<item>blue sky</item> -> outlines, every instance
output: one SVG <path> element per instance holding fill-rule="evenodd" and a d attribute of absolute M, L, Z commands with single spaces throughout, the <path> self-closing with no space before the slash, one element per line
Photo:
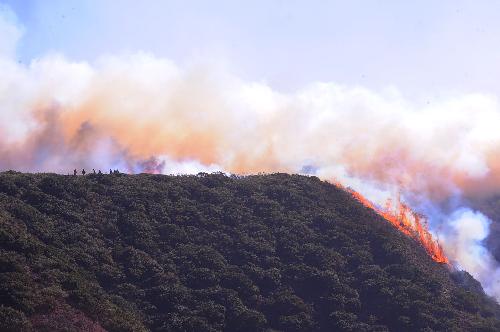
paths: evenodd
<path fill-rule="evenodd" d="M 267 82 L 276 89 L 293 90 L 315 81 L 327 81 L 378 89 L 393 85 L 404 93 L 428 96 L 450 93 L 475 92 L 500 94 L 497 79 L 500 75 L 500 2 L 496 1 L 356 1 L 286 1 L 282 0 L 232 1 L 136 1 L 86 0 L 82 1 L 60 0 L 0 0 L 15 12 L 19 24 L 24 27 L 24 35 L 16 51 L 19 61 L 28 62 L 49 52 L 59 52 L 74 60 L 92 61 L 104 54 L 144 51 L 168 58 L 180 64 L 202 62 L 222 64 L 242 78 Z"/>

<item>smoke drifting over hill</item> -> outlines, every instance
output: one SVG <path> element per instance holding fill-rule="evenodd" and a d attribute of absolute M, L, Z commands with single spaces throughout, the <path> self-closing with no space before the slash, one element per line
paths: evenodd
<path fill-rule="evenodd" d="M 351 177 L 400 186 L 436 199 L 443 199 L 457 193 L 475 194 L 498 189 L 499 161 L 495 154 L 500 144 L 500 133 L 495 129 L 500 120 L 500 108 L 495 97 L 475 94 L 426 103 L 411 102 L 396 91 L 375 92 L 361 87 L 347 87 L 332 83 L 315 83 L 295 93 L 287 94 L 274 91 L 264 83 L 247 82 L 200 67 L 183 70 L 167 60 L 143 54 L 129 56 L 104 58 L 94 65 L 69 61 L 60 56 L 48 56 L 23 67 L 5 59 L 1 63 L 4 76 L 2 87 L 2 151 L 7 157 L 2 159 L 2 168 L 14 167 L 29 170 L 55 170 L 62 172 L 77 166 L 120 167 L 125 171 L 140 171 L 145 161 L 169 159 L 173 161 L 196 161 L 203 165 L 241 173 L 282 170 L 296 172 L 307 166 L 324 178 L 334 177 L 344 179 Z M 155 167 L 161 172 L 166 164 Z"/>
<path fill-rule="evenodd" d="M 221 170 L 236 173 L 274 172 L 307 172 L 328 180 L 334 180 L 351 186 L 381 204 L 384 199 L 398 192 L 412 205 L 429 215 L 432 228 L 443 243 L 447 255 L 478 278 L 489 292 L 499 297 L 497 263 L 480 243 L 488 231 L 489 220 L 479 213 L 468 210 L 462 204 L 462 198 L 488 194 L 500 188 L 500 130 L 500 106 L 496 97 L 480 94 L 453 96 L 416 101 L 406 98 L 395 89 L 376 91 L 357 86 L 345 86 L 334 83 L 313 83 L 294 93 L 282 93 L 261 82 L 249 82 L 204 66 L 181 68 L 168 60 L 144 53 L 103 57 L 94 63 L 76 62 L 56 54 L 44 56 L 27 65 L 19 64 L 11 55 L 15 39 L 1 46 L 0 65 L 0 170 L 71 172 L 74 168 L 119 169 L 126 172 L 150 172 L 167 173 Z M 13 28 L 4 24 L 0 29 Z"/>

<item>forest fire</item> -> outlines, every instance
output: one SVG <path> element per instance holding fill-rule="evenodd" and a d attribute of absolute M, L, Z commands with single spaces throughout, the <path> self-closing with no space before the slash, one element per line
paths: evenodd
<path fill-rule="evenodd" d="M 349 188 L 345 188 L 352 196 L 365 206 L 375 211 L 400 231 L 410 237 L 418 241 L 432 258 L 436 262 L 445 264 L 449 264 L 449 260 L 444 253 L 442 248 L 438 242 L 434 239 L 429 231 L 426 218 L 412 210 L 409 206 L 402 202 L 398 196 L 396 203 L 394 205 L 391 199 L 387 200 L 385 208 L 381 209 L 377 207 L 371 202 L 359 193 Z"/>

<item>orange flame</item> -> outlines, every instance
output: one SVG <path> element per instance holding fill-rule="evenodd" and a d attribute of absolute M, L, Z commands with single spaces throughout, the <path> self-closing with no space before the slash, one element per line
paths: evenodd
<path fill-rule="evenodd" d="M 387 200 L 385 208 L 382 209 L 377 207 L 371 202 L 359 193 L 349 188 L 346 188 L 337 183 L 342 188 L 348 192 L 357 200 L 365 206 L 375 211 L 399 230 L 407 236 L 416 240 L 422 245 L 432 259 L 438 263 L 449 264 L 449 260 L 444 253 L 442 248 L 438 241 L 434 239 L 428 229 L 427 219 L 422 215 L 415 212 L 409 206 L 402 202 L 398 196 L 397 201 L 394 207 L 391 199 Z"/>

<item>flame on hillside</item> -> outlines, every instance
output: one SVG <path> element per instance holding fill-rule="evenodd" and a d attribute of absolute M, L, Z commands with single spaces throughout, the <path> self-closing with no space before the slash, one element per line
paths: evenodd
<path fill-rule="evenodd" d="M 405 235 L 419 242 L 424 248 L 432 259 L 438 263 L 449 264 L 449 260 L 446 256 L 440 244 L 435 240 L 430 232 L 429 233 L 427 219 L 422 215 L 414 211 L 407 205 L 400 200 L 399 195 L 394 205 L 391 199 L 388 199 L 384 208 L 379 208 L 359 193 L 349 188 L 346 188 L 341 185 L 339 185 L 353 196 L 357 200 L 365 206 L 375 211 Z"/>

